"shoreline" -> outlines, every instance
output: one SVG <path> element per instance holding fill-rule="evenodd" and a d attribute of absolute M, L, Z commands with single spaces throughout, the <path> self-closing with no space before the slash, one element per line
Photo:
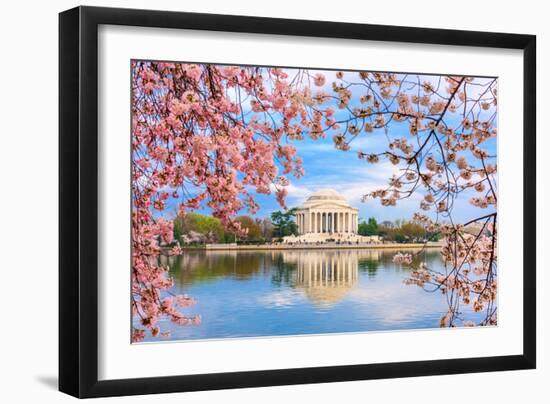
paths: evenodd
<path fill-rule="evenodd" d="M 403 249 L 440 248 L 442 244 L 435 242 L 430 242 L 426 243 L 402 243 L 380 244 L 317 244 L 319 245 L 313 244 L 309 245 L 305 244 L 287 245 L 289 244 L 273 245 L 246 245 L 224 244 L 209 244 L 199 247 L 191 247 L 183 248 L 183 250 L 195 251 L 199 250 L 208 251 L 221 251 L 225 250 L 234 251 L 242 251 L 251 250 L 255 251 L 262 250 L 268 251 L 275 250 L 301 250 L 340 249 Z"/>

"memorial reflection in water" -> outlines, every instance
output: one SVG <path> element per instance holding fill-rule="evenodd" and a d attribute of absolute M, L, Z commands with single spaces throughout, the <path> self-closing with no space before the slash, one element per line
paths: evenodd
<path fill-rule="evenodd" d="M 394 250 L 360 248 L 356 249 L 297 249 L 250 251 L 186 251 L 182 256 L 161 258 L 161 263 L 169 267 L 171 277 L 176 281 L 170 293 L 187 294 L 197 300 L 196 305 L 185 309 L 190 314 L 200 314 L 203 322 L 197 326 L 177 326 L 167 321 L 163 326 L 171 331 L 171 339 L 191 340 L 200 339 L 312 334 L 429 328 L 437 327 L 441 315 L 447 308 L 445 296 L 440 293 L 427 293 L 420 288 L 412 288 L 403 283 L 410 269 L 393 262 Z M 438 249 L 419 251 L 418 258 L 436 270 L 445 271 Z"/>
<path fill-rule="evenodd" d="M 343 298 L 345 294 L 358 283 L 359 263 L 361 259 L 378 260 L 379 252 L 375 250 L 350 250 L 328 251 L 302 250 L 300 251 L 290 251 L 282 253 L 284 261 L 296 263 L 295 281 L 297 287 L 303 289 L 307 297 L 315 303 L 321 305 L 331 305 Z"/>
<path fill-rule="evenodd" d="M 304 291 L 306 296 L 313 302 L 320 305 L 329 305 L 335 303 L 357 284 L 359 276 L 359 266 L 361 262 L 364 271 L 372 274 L 372 269 L 376 270 L 377 263 L 385 254 L 379 250 L 315 250 L 254 251 L 218 251 L 196 252 L 178 257 L 161 257 L 161 263 L 171 267 L 177 282 L 183 286 L 199 282 L 205 282 L 227 277 L 243 280 L 260 274 L 270 274 L 275 284 L 283 282 Z"/>

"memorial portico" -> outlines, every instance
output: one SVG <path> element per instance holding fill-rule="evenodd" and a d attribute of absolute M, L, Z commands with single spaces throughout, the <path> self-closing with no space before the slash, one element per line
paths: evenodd
<path fill-rule="evenodd" d="M 304 235 L 309 233 L 320 234 L 346 233 L 353 234 L 357 234 L 358 224 L 358 209 L 351 207 L 344 197 L 336 191 L 332 189 L 323 189 L 310 196 L 302 206 L 297 209 L 296 214 L 296 221 L 298 228 L 298 235 Z"/>
<path fill-rule="evenodd" d="M 358 234 L 359 218 L 358 209 L 351 206 L 343 196 L 333 189 L 321 189 L 310 196 L 301 206 L 297 208 L 295 219 L 297 226 L 297 233 L 283 238 L 283 242 L 288 243 L 321 243 L 328 242 L 351 243 L 379 243 L 381 239 L 377 236 L 362 236 Z"/>

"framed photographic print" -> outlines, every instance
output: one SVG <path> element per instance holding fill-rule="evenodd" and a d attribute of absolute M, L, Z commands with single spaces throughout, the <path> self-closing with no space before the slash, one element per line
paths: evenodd
<path fill-rule="evenodd" d="M 92 397 L 535 368 L 535 36 L 191 13 L 80 7 L 60 13 L 60 391 L 79 397 Z"/>

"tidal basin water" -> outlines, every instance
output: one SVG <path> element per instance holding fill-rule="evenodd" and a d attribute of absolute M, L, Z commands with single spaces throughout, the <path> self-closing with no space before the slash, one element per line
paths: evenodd
<path fill-rule="evenodd" d="M 181 326 L 164 319 L 160 322 L 161 330 L 171 330 L 171 336 L 159 339 L 182 340 L 315 334 L 432 328 L 437 328 L 442 315 L 447 312 L 446 297 L 439 292 L 427 292 L 417 286 L 403 284 L 410 270 L 391 261 L 396 251 L 374 249 L 336 250 L 213 251 L 189 251 L 178 257 L 161 257 L 161 263 L 170 265 L 170 273 L 175 281 L 172 293 L 189 295 L 198 301 L 195 306 L 183 310 L 187 314 L 200 314 L 203 320 L 200 325 Z M 437 249 L 428 249 L 420 253 L 418 259 L 427 262 L 428 266 L 444 272 L 443 262 Z M 146 341 L 160 341 L 147 334 Z M 477 320 L 472 313 L 468 313 L 469 318 Z"/>

